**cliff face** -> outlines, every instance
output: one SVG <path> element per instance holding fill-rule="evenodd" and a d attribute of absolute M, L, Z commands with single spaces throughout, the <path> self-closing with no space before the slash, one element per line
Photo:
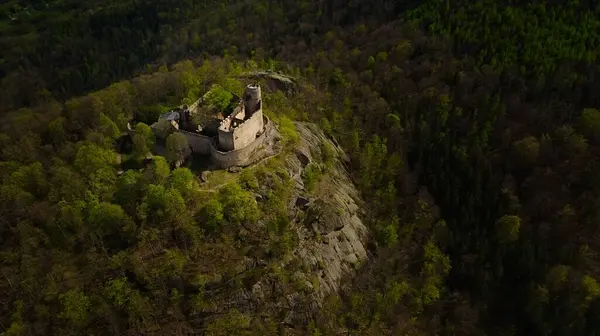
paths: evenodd
<path fill-rule="evenodd" d="M 367 258 L 365 247 L 368 236 L 367 229 L 359 217 L 362 203 L 359 195 L 348 174 L 343 164 L 349 160 L 344 152 L 330 140 L 314 125 L 298 123 L 296 125 L 301 140 L 293 157 L 289 156 L 286 161 L 290 169 L 290 173 L 295 181 L 296 201 L 290 211 L 304 214 L 301 224 L 297 226 L 299 236 L 302 242 L 297 252 L 308 264 L 324 266 L 318 273 L 321 280 L 320 285 L 316 293 L 320 298 L 331 291 L 337 290 L 344 275 L 350 275 L 355 267 Z M 334 150 L 331 166 L 316 187 L 314 192 L 308 192 L 301 177 L 309 165 L 323 165 L 323 149 L 325 145 Z M 321 239 L 309 239 L 315 236 Z"/>
<path fill-rule="evenodd" d="M 344 152 L 313 124 L 295 123 L 299 141 L 292 150 L 282 151 L 279 158 L 283 163 L 276 175 L 292 184 L 287 207 L 291 221 L 289 227 L 294 245 L 290 252 L 276 261 L 261 247 L 250 247 L 263 253 L 247 253 L 238 272 L 254 275 L 221 303 L 223 309 L 235 308 L 248 313 L 259 311 L 273 316 L 286 325 L 305 325 L 309 311 L 319 307 L 327 294 L 337 290 L 347 277 L 353 276 L 356 267 L 369 258 L 365 247 L 369 237 L 368 230 L 360 219 L 362 202 L 344 166 L 348 159 Z M 261 185 L 257 194 L 257 202 L 264 202 L 268 198 L 270 185 Z M 257 226 L 266 225 L 259 220 Z"/>

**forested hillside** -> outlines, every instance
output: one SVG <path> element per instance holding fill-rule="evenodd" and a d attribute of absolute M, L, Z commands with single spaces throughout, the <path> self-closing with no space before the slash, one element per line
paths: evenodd
<path fill-rule="evenodd" d="M 217 332 L 203 322 L 202 313 L 192 321 L 185 307 L 174 315 L 168 282 L 153 277 L 154 292 L 138 294 L 135 281 L 124 286 L 117 270 L 100 285 L 95 269 L 104 269 L 125 250 L 167 238 L 142 236 L 138 228 L 151 218 L 159 228 L 169 221 L 136 210 L 153 197 L 180 200 L 167 194 L 177 172 L 163 172 L 164 184 L 154 181 L 154 173 L 127 174 L 117 178 L 111 167 L 113 139 L 132 116 L 154 112 L 200 94 L 213 82 L 236 87 L 226 76 L 243 68 L 278 69 L 300 79 L 307 89 L 291 100 L 299 105 L 290 106 L 281 96 L 274 114 L 317 123 L 351 155 L 350 170 L 367 203 L 366 221 L 375 238 L 368 263 L 319 309 L 306 313 L 308 323 L 294 326 L 295 332 L 330 335 L 346 330 L 355 334 L 530 335 L 595 335 L 600 333 L 599 245 L 600 149 L 599 4 L 595 1 L 426 1 L 416 4 L 398 1 L 235 1 L 204 3 L 173 1 L 72 2 L 60 1 L 2 3 L 0 58 L 2 127 L 1 148 L 2 292 L 1 328 L 13 334 L 115 330 L 133 334 L 182 323 L 196 331 Z M 243 333 L 261 332 L 251 317 L 232 312 L 218 323 L 243 326 Z M 182 234 L 207 234 L 203 220 L 180 222 Z M 140 302 L 128 321 L 116 320 L 125 302 Z M 178 246 L 172 265 L 181 257 L 195 258 L 187 247 Z M 90 93 L 142 71 L 155 72 Z M 197 67 L 185 62 L 171 69 L 162 66 L 188 57 L 197 61 Z M 207 205 L 200 200 L 190 205 L 191 213 Z M 144 189 L 128 188 L 140 180 Z M 185 288 L 175 294 L 198 294 Z M 188 242 L 186 235 L 173 240 Z M 87 167 L 98 163 L 98 172 Z M 99 214 L 114 214 L 109 220 Z"/>

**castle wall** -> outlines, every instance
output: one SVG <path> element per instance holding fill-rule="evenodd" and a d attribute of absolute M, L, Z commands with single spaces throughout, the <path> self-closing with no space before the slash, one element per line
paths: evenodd
<path fill-rule="evenodd" d="M 263 128 L 263 118 L 262 109 L 254 113 L 250 118 L 246 120 L 239 126 L 233 130 L 234 148 L 242 148 L 246 146 L 251 142 L 255 140 L 257 133 L 262 132 Z"/>
<path fill-rule="evenodd" d="M 224 151 L 230 151 L 234 149 L 234 137 L 233 132 L 231 132 L 225 131 L 220 128 L 219 127 L 218 134 L 218 141 L 219 149 L 223 150 Z"/>
<path fill-rule="evenodd" d="M 236 150 L 228 151 L 222 151 L 217 148 L 217 139 L 215 139 L 210 147 L 211 160 L 220 167 L 218 168 L 225 169 L 234 166 L 243 166 L 248 164 L 251 157 L 260 146 L 262 146 L 266 139 L 267 132 L 263 132 L 259 137 L 256 137 L 256 132 L 255 130 L 253 141 L 247 144 L 247 146 Z M 264 124 L 268 126 L 268 120 L 265 116 L 263 119 L 262 113 L 255 113 L 255 115 L 260 114 L 261 122 L 261 130 Z"/>
<path fill-rule="evenodd" d="M 240 104 L 234 111 L 231 115 L 234 118 L 241 119 L 245 119 L 245 109 L 242 107 L 244 106 Z"/>
<path fill-rule="evenodd" d="M 246 146 L 256 138 L 256 134 L 262 131 L 264 124 L 262 110 L 257 110 L 252 116 L 237 127 L 230 131 L 223 130 L 221 127 L 219 130 L 219 148 L 224 151 L 229 151 L 242 148 Z M 228 121 L 224 121 L 224 123 L 231 122 L 229 119 Z"/>
<path fill-rule="evenodd" d="M 182 134 L 186 137 L 188 143 L 195 153 L 205 155 L 211 154 L 211 138 L 203 135 L 185 131 L 183 130 L 179 130 L 177 131 Z"/>

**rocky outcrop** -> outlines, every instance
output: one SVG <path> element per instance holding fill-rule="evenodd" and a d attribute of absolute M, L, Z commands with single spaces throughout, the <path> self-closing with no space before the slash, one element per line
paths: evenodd
<path fill-rule="evenodd" d="M 343 151 L 322 133 L 315 125 L 304 123 L 296 123 L 300 142 L 296 145 L 294 153 L 285 156 L 285 166 L 289 175 L 294 180 L 294 188 L 289 207 L 290 216 L 293 220 L 292 226 L 299 241 L 292 253 L 294 263 L 283 261 L 278 265 L 289 274 L 288 283 L 294 284 L 285 288 L 280 281 L 272 276 L 264 276 L 254 283 L 251 288 L 237 292 L 237 303 L 250 310 L 259 306 L 266 307 L 266 311 L 285 312 L 282 323 L 289 325 L 302 325 L 306 323 L 306 310 L 318 308 L 327 294 L 338 289 L 346 277 L 352 276 L 358 266 L 368 258 L 365 247 L 369 237 L 368 230 L 360 219 L 362 202 L 344 166 L 348 159 Z M 323 156 L 322 149 L 325 143 L 334 149 L 327 171 L 322 177 L 315 192 L 309 192 L 303 182 L 302 175 L 310 165 L 323 165 Z"/>
<path fill-rule="evenodd" d="M 283 326 L 305 326 L 310 312 L 319 308 L 327 294 L 338 290 L 348 277 L 352 277 L 358 266 L 367 260 L 368 255 L 365 247 L 369 238 L 368 230 L 361 220 L 361 210 L 363 203 L 345 168 L 348 159 L 344 152 L 315 125 L 306 123 L 296 123 L 299 141 L 292 150 L 288 148 L 278 155 L 284 160 L 283 169 L 278 169 L 274 176 L 288 175 L 283 179 L 294 182 L 289 200 L 288 211 L 291 222 L 286 230 L 293 235 L 294 247 L 283 256 L 274 257 L 272 248 L 264 245 L 250 244 L 245 247 L 246 251 L 235 272 L 234 278 L 238 277 L 243 285 L 219 300 L 217 304 L 219 312 L 226 312 L 232 307 L 248 314 L 260 312 L 277 318 Z M 312 189 L 305 185 L 303 177 L 307 170 L 316 167 L 325 171 Z M 269 186 L 261 186 L 261 191 L 255 195 L 256 202 L 262 202 L 269 198 Z M 216 288 L 235 281 L 231 278 L 222 281 Z M 261 232 L 265 224 L 259 222 L 255 232 Z M 254 228 L 243 228 L 250 231 Z"/>
<path fill-rule="evenodd" d="M 295 156 L 289 156 L 287 161 L 296 184 L 297 196 L 293 211 L 304 213 L 302 224 L 298 226 L 298 234 L 302 242 L 296 251 L 307 264 L 319 266 L 320 287 L 316 291 L 318 296 L 322 297 L 329 292 L 337 290 L 343 277 L 352 274 L 356 266 L 367 259 L 367 253 L 365 248 L 368 237 L 368 231 L 360 218 L 361 199 L 344 166 L 348 159 L 344 152 L 329 139 L 314 124 L 297 123 L 296 126 L 301 140 L 297 147 Z M 327 173 L 323 176 L 316 192 L 312 195 L 305 190 L 301 177 L 304 170 L 310 164 L 323 165 L 323 154 L 322 149 L 326 145 L 331 147 L 335 156 Z M 314 237 L 321 239 L 310 239 Z"/>

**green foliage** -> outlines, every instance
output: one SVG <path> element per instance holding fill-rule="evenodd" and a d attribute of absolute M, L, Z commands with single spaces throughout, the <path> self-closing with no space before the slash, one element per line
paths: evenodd
<path fill-rule="evenodd" d="M 170 108 L 165 106 L 159 105 L 155 105 L 151 106 L 144 106 L 138 107 L 137 111 L 135 114 L 136 120 L 138 120 L 142 123 L 147 124 L 145 125 L 150 125 L 158 120 L 160 116 L 168 112 L 169 112 Z"/>
<path fill-rule="evenodd" d="M 428 306 L 432 305 L 436 301 L 441 298 L 441 293 L 443 289 L 443 279 L 449 272 L 451 268 L 449 257 L 442 252 L 435 244 L 432 240 L 428 240 L 423 249 L 424 255 L 424 262 L 421 269 L 421 275 L 423 278 L 423 282 L 420 291 L 420 295 L 415 297 L 414 306 L 417 312 Z"/>
<path fill-rule="evenodd" d="M 392 280 L 386 286 L 385 293 L 385 297 L 386 305 L 393 307 L 400 303 L 403 296 L 405 296 L 409 291 L 409 285 L 405 281 L 399 282 Z"/>
<path fill-rule="evenodd" d="M 112 304 L 120 308 L 125 306 L 130 299 L 133 291 L 128 283 L 127 278 L 123 277 L 108 281 L 104 289 L 106 297 L 108 297 Z"/>
<path fill-rule="evenodd" d="M 12 321 L 9 327 L 6 331 L 1 334 L 4 336 L 16 336 L 24 334 L 26 326 L 23 323 L 23 301 L 20 300 L 15 302 L 15 310 L 12 316 Z"/>
<path fill-rule="evenodd" d="M 48 185 L 43 167 L 40 162 L 37 162 L 27 166 L 21 166 L 6 179 L 6 184 L 10 184 L 22 190 L 42 198 L 48 191 Z"/>
<path fill-rule="evenodd" d="M 337 156 L 336 150 L 331 144 L 327 142 L 323 142 L 320 147 L 322 156 L 322 159 L 325 170 L 331 169 L 335 160 L 336 160 Z"/>
<path fill-rule="evenodd" d="M 387 162 L 393 163 L 392 161 L 388 161 L 388 152 L 386 140 L 376 135 L 363 147 L 359 157 L 360 174 L 361 176 L 359 184 L 365 190 L 373 190 L 381 186 L 386 176 L 380 173 L 386 165 Z M 390 169 L 387 174 L 396 174 L 397 167 L 389 167 Z"/>
<path fill-rule="evenodd" d="M 258 217 L 259 213 L 256 201 L 250 192 L 243 190 L 240 185 L 234 183 L 226 186 L 219 191 L 219 200 L 223 207 L 224 211 L 224 218 L 229 222 L 235 225 L 238 225 L 247 222 L 254 222 Z"/>
<path fill-rule="evenodd" d="M 225 110 L 229 105 L 233 97 L 231 93 L 219 85 L 213 85 L 209 91 L 205 95 L 203 99 L 203 103 L 214 108 L 219 111 Z"/>
<path fill-rule="evenodd" d="M 125 219 L 125 214 L 123 210 L 120 206 L 104 202 L 103 202 L 93 206 L 90 210 L 89 218 L 88 220 L 94 231 L 98 233 L 100 237 L 116 232 L 121 228 Z"/>
<path fill-rule="evenodd" d="M 259 187 L 259 182 L 257 177 L 253 170 L 248 169 L 244 169 L 241 173 L 239 182 L 242 187 L 250 191 L 258 191 Z"/>
<path fill-rule="evenodd" d="M 583 133 L 589 139 L 596 141 L 600 138 L 600 110 L 596 109 L 588 108 L 582 111 L 579 121 L 579 126 Z"/>
<path fill-rule="evenodd" d="M 198 182 L 191 171 L 187 168 L 177 168 L 171 172 L 169 179 L 169 186 L 175 189 L 185 198 L 191 198 L 199 188 Z"/>
<path fill-rule="evenodd" d="M 217 198 L 212 198 L 204 204 L 200 212 L 201 224 L 210 234 L 218 230 L 224 221 L 224 210 L 222 205 Z"/>
<path fill-rule="evenodd" d="M 100 116 L 99 126 L 99 130 L 102 134 L 108 138 L 112 139 L 116 139 L 120 134 L 120 132 L 118 126 L 108 117 L 105 114 L 101 113 Z"/>
<path fill-rule="evenodd" d="M 297 143 L 298 141 L 298 136 L 295 125 L 293 123 L 289 118 L 285 116 L 281 116 L 279 120 L 278 119 L 279 125 L 279 130 L 282 135 L 287 142 L 292 145 Z"/>
<path fill-rule="evenodd" d="M 141 122 L 135 125 L 135 133 L 132 138 L 133 142 L 133 156 L 140 160 L 146 157 L 150 152 L 154 146 L 155 142 L 155 138 L 154 133 L 151 128 L 147 125 Z"/>
<path fill-rule="evenodd" d="M 366 65 L 370 68 L 373 68 L 375 64 L 375 58 L 373 56 L 369 56 L 368 60 L 368 64 Z"/>
<path fill-rule="evenodd" d="M 158 185 L 164 185 L 167 181 L 170 174 L 170 170 L 169 165 L 164 157 L 154 156 L 151 163 L 144 171 L 144 175 L 147 181 L 150 183 Z"/>
<path fill-rule="evenodd" d="M 477 62 L 490 64 L 500 69 L 510 66 L 520 66 L 526 75 L 538 76 L 554 72 L 562 60 L 592 62 L 596 60 L 597 49 L 594 42 L 599 38 L 597 28 L 600 24 L 593 11 L 586 8 L 578 8 L 578 2 L 566 1 L 554 6 L 536 2 L 525 3 L 521 6 L 516 6 L 506 2 L 491 0 L 482 1 L 475 3 L 458 0 L 449 1 L 434 0 L 428 1 L 410 14 L 414 20 L 418 21 L 432 32 L 452 35 L 462 51 L 469 48 Z M 519 50 L 518 45 L 526 46 L 523 50 Z M 502 22 L 497 27 L 495 22 Z"/>
<path fill-rule="evenodd" d="M 533 164 L 537 161 L 539 154 L 540 145 L 536 138 L 532 136 L 529 136 L 518 141 L 513 144 L 513 148 L 515 156 L 515 160 L 518 164 L 522 164 L 527 166 Z"/>
<path fill-rule="evenodd" d="M 563 265 L 558 265 L 551 268 L 546 278 L 546 282 L 550 289 L 557 290 L 566 282 L 570 271 L 570 267 Z"/>
<path fill-rule="evenodd" d="M 166 142 L 166 157 L 169 162 L 173 163 L 182 161 L 190 154 L 190 150 L 189 145 L 187 139 L 183 134 L 179 133 L 173 133 L 167 137 Z"/>
<path fill-rule="evenodd" d="M 398 228 L 399 226 L 399 221 L 397 217 L 394 217 L 389 220 L 383 221 L 380 222 L 377 232 L 377 240 L 386 247 L 391 247 L 397 244 L 399 240 Z"/>
<path fill-rule="evenodd" d="M 185 203 L 180 193 L 174 189 L 167 189 L 160 185 L 154 185 L 150 184 L 147 188 L 146 194 L 137 208 L 138 216 L 142 222 L 158 224 L 163 223 L 175 223 L 185 212 Z"/>
<path fill-rule="evenodd" d="M 10 1 L 0 5 L 0 46 L 0 110 L 4 115 L 0 137 L 0 224 L 3 240 L 1 286 L 7 303 L 0 307 L 0 324 L 12 332 L 60 334 L 103 333 L 155 334 L 161 331 L 239 334 L 258 330 L 266 312 L 257 305 L 256 313 L 219 315 L 221 303 L 229 300 L 243 267 L 236 261 L 267 251 L 277 264 L 298 244 L 287 209 L 293 184 L 287 175 L 275 169 L 240 178 L 244 189 L 262 193 L 259 214 L 267 230 L 230 225 L 248 220 L 248 214 L 229 216 L 228 211 L 254 202 L 254 194 L 237 198 L 215 189 L 192 196 L 187 172 L 170 173 L 164 158 L 141 173 L 126 172 L 117 179 L 111 139 L 131 118 L 150 124 L 169 107 L 191 102 L 212 83 L 239 93 L 244 80 L 229 76 L 271 67 L 282 69 L 288 61 L 300 85 L 295 90 L 270 92 L 274 85 L 264 85 L 266 114 L 276 123 L 280 116 L 318 122 L 353 158 L 347 165 L 365 200 L 363 221 L 385 248 L 377 250 L 366 267 L 345 280 L 341 293 L 314 316 L 314 332 L 333 335 L 343 328 L 360 335 L 447 334 L 495 334 L 574 335 L 593 334 L 598 327 L 597 252 L 598 183 L 597 94 L 598 17 L 592 2 L 426 1 L 408 14 L 431 32 L 427 35 L 416 25 L 397 19 L 407 5 L 401 2 L 372 3 L 358 0 L 344 7 L 334 2 L 282 1 L 267 4 L 236 0 L 220 6 L 206 1 L 152 2 L 29 2 L 27 6 Z M 207 204 L 210 197 L 219 202 L 213 215 L 220 234 L 206 241 L 191 233 L 195 199 Z M 71 288 L 84 288 L 92 307 L 87 310 L 88 331 L 71 322 L 59 294 Z M 194 275 L 198 269 L 212 277 L 203 287 L 202 306 L 188 307 L 187 271 Z M 131 292 L 114 283 L 112 297 L 98 287 L 126 272 Z M 81 96 L 142 69 L 152 62 L 143 75 L 86 96 Z M 190 61 L 150 74 L 155 67 L 198 56 L 206 60 L 197 69 Z M 286 121 L 278 123 L 287 141 L 299 137 Z M 447 222 L 445 239 L 438 239 L 437 216 Z M 254 60 L 243 65 L 231 59 L 250 54 Z M 120 230 L 130 222 L 133 234 L 124 239 Z M 285 288 L 264 301 L 288 297 Z M 231 233 L 243 231 L 244 239 L 234 240 Z M 212 104 L 225 106 L 224 94 Z M 422 199 L 431 203 L 432 210 L 424 209 Z M 129 300 L 115 299 L 127 291 Z M 314 26 L 330 33 L 319 35 Z M 279 59 L 265 61 L 273 53 Z"/>
<path fill-rule="evenodd" d="M 248 329 L 250 326 L 250 318 L 242 313 L 235 309 L 229 310 L 229 312 L 222 316 L 218 317 L 209 323 L 208 324 L 205 330 L 206 335 L 215 336 L 238 335 L 250 335 L 251 333 Z"/>
<path fill-rule="evenodd" d="M 187 259 L 185 255 L 181 251 L 173 249 L 166 250 L 162 262 L 160 274 L 162 275 L 175 276 L 181 276 L 187 263 Z"/>
<path fill-rule="evenodd" d="M 510 215 L 506 215 L 499 219 L 496 225 L 498 241 L 502 243 L 511 243 L 517 241 L 519 237 L 519 232 L 521 221 L 518 216 Z"/>
<path fill-rule="evenodd" d="M 72 289 L 65 293 L 60 295 L 59 298 L 63 307 L 59 317 L 65 320 L 76 328 L 82 328 L 88 323 L 89 315 L 91 308 L 91 302 L 88 296 L 80 290 Z"/>
<path fill-rule="evenodd" d="M 326 117 L 322 117 L 324 118 L 321 118 L 320 123 L 319 122 L 320 127 L 326 135 L 332 135 L 332 127 L 329 121 Z"/>
<path fill-rule="evenodd" d="M 117 178 L 116 171 L 113 167 L 103 167 L 91 175 L 88 182 L 90 186 L 90 190 L 101 197 L 104 200 L 111 200 L 113 194 L 115 190 L 114 186 Z"/>
<path fill-rule="evenodd" d="M 59 117 L 54 120 L 48 124 L 48 132 L 54 144 L 59 145 L 63 144 L 68 139 L 68 135 L 66 129 L 66 118 L 62 117 Z"/>
<path fill-rule="evenodd" d="M 139 171 L 131 170 L 127 170 L 120 176 L 116 182 L 116 189 L 114 197 L 114 200 L 124 208 L 129 215 L 135 215 L 136 202 L 141 194 L 142 188 L 141 184 L 142 180 L 142 175 Z"/>
<path fill-rule="evenodd" d="M 585 295 L 585 302 L 589 303 L 590 302 L 594 299 L 600 296 L 600 286 L 597 281 L 593 278 L 587 275 L 583 277 L 582 281 L 582 285 Z"/>
<path fill-rule="evenodd" d="M 306 190 L 310 193 L 314 192 L 317 185 L 322 177 L 322 171 L 320 167 L 315 163 L 311 163 L 305 168 L 303 172 L 302 177 Z"/>
<path fill-rule="evenodd" d="M 101 148 L 93 144 L 84 144 L 78 149 L 74 164 L 79 171 L 86 176 L 90 176 L 103 168 L 115 166 L 117 162 L 117 158 L 115 153 L 109 150 Z"/>

